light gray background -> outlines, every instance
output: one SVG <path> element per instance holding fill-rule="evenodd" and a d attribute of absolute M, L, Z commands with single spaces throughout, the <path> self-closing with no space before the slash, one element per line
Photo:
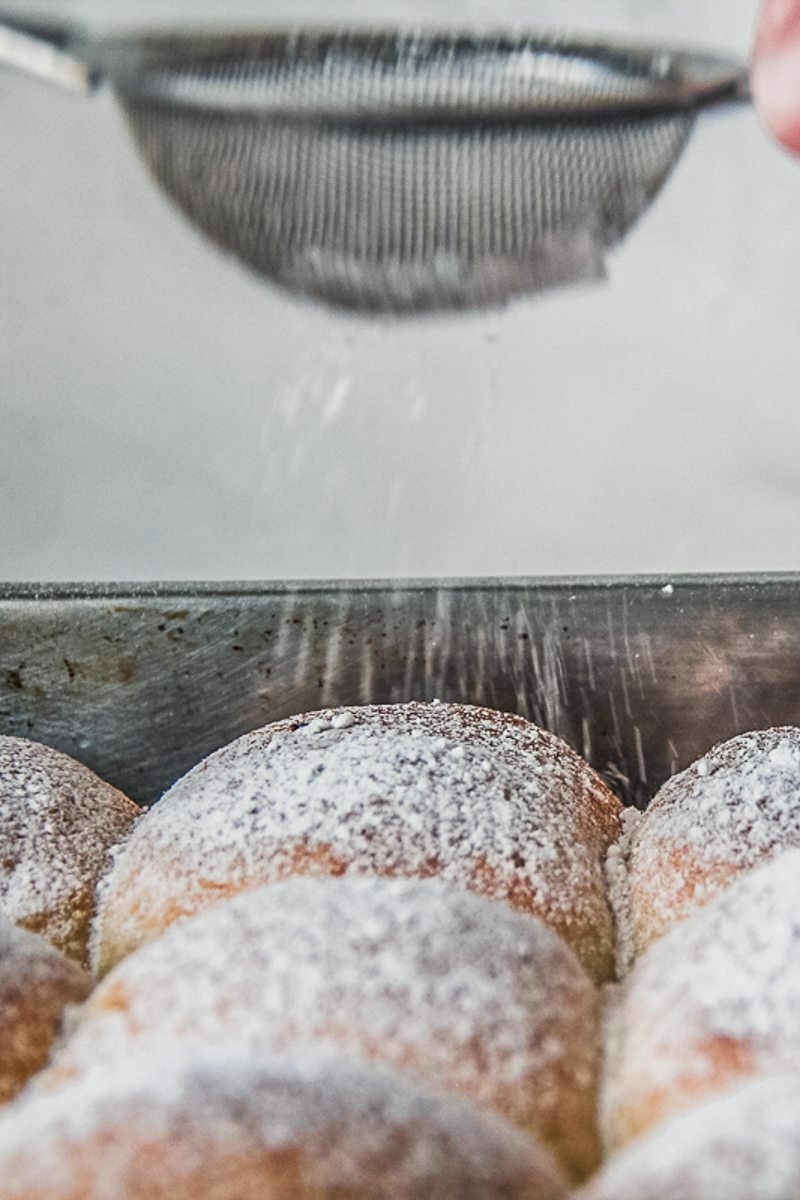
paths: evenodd
<path fill-rule="evenodd" d="M 339 316 L 275 292 L 203 241 L 154 187 L 138 160 L 110 95 L 76 98 L 5 71 L 0 84 L 0 579 L 235 578 L 722 570 L 800 568 L 800 166 L 768 142 L 748 108 L 705 117 L 663 195 L 609 262 L 608 283 L 517 303 L 502 313 L 395 324 Z M 130 4 L 86 2 L 30 5 L 28 10 L 71 15 L 107 26 L 187 16 L 282 23 L 294 19 L 558 26 L 694 41 L 747 54 L 756 0 L 394 0 L 281 0 Z"/>

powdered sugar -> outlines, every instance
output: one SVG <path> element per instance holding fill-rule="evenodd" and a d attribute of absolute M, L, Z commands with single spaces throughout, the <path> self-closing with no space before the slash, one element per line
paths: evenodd
<path fill-rule="evenodd" d="M 616 975 L 619 980 L 627 974 L 635 958 L 635 945 L 632 922 L 629 879 L 629 861 L 631 845 L 642 814 L 637 808 L 626 808 L 621 815 L 622 833 L 619 839 L 609 847 L 606 859 L 606 876 L 609 896 L 615 924 L 615 951 Z"/>
<path fill-rule="evenodd" d="M 612 957 L 612 921 L 605 893 L 603 862 L 608 845 L 619 833 L 619 803 L 582 760 L 562 742 L 520 718 L 463 706 L 413 704 L 333 710 L 278 723 L 243 737 L 206 760 L 176 784 L 142 820 L 118 859 L 104 892 L 96 942 L 96 959 L 104 966 L 158 932 L 176 915 L 196 911 L 224 893 L 297 874 L 437 875 L 456 886 L 492 895 L 540 915 L 566 938 L 596 976 L 608 975 Z"/>
<path fill-rule="evenodd" d="M 795 1069 L 800 1059 L 800 851 L 790 850 L 739 879 L 689 919 L 677 925 L 639 960 L 621 991 L 620 1003 L 612 1017 L 606 1086 L 606 1108 L 612 1141 L 622 1140 L 654 1119 L 688 1105 L 698 1096 L 721 1089 L 740 1076 Z"/>
<path fill-rule="evenodd" d="M 0 902 L 14 921 L 44 934 L 63 951 L 80 960 L 84 958 L 88 921 L 97 879 L 107 863 L 108 849 L 123 837 L 138 811 L 134 804 L 79 763 L 58 751 L 20 738 L 0 737 Z"/>
<path fill-rule="evenodd" d="M 317 1049 L 286 1056 L 259 1057 L 202 1053 L 188 1058 L 173 1054 L 156 1063 L 129 1059 L 90 1071 L 79 1083 L 54 1094 L 32 1093 L 0 1125 L 0 1174 L 3 1196 L 80 1197 L 88 1200 L 127 1195 L 167 1197 L 235 1195 L 242 1200 L 272 1195 L 272 1186 L 293 1197 L 367 1194 L 379 1200 L 416 1200 L 421 1194 L 456 1200 L 464 1196 L 556 1200 L 565 1194 L 555 1169 L 535 1145 L 500 1122 L 480 1115 L 463 1103 L 375 1065 Z"/>
<path fill-rule="evenodd" d="M 597 1070 L 597 994 L 574 956 L 547 927 L 500 904 L 448 889 L 441 882 L 351 878 L 335 880 L 299 879 L 240 894 L 195 917 L 183 920 L 119 965 L 98 988 L 86 1008 L 83 1021 L 57 1063 L 62 1070 L 76 1070 L 129 1051 L 156 1054 L 160 1043 L 171 1039 L 202 1046 L 226 1044 L 274 1049 L 311 1039 L 327 1039 L 398 1066 L 410 1068 L 521 1123 L 547 1127 L 550 1138 L 570 1146 L 577 1160 L 594 1157 L 594 1093 Z"/>
<path fill-rule="evenodd" d="M 644 816 L 633 838 L 630 859 L 630 885 L 639 949 L 694 909 L 708 901 L 738 873 L 789 847 L 800 847 L 800 729 L 785 727 L 744 734 L 719 746 L 666 784 Z"/>
<path fill-rule="evenodd" d="M 800 1075 L 759 1079 L 664 1123 L 611 1160 L 583 1195 L 584 1200 L 795 1200 L 800 1193 Z"/>

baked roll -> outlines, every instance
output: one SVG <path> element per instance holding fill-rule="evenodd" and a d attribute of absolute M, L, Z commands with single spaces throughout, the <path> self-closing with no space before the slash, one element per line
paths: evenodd
<path fill-rule="evenodd" d="M 349 1051 L 418 1073 L 533 1134 L 575 1178 L 584 1178 L 597 1163 L 596 1097 L 599 1051 L 598 994 L 572 952 L 548 927 L 501 904 L 447 888 L 442 882 L 352 878 L 344 879 L 298 879 L 243 893 L 181 922 L 119 964 L 97 988 L 49 1076 L 53 1085 L 122 1054 L 157 1055 L 161 1044 L 280 1050 L 304 1042 L 333 1042 Z"/>
<path fill-rule="evenodd" d="M 314 1052 L 280 1058 L 202 1054 L 187 1060 L 168 1055 L 161 1061 L 128 1061 L 92 1071 L 73 1086 L 52 1094 L 32 1092 L 0 1122 L 0 1200 L 227 1200 L 562 1200 L 566 1190 L 552 1162 L 528 1139 L 496 1119 L 480 1115 L 463 1102 L 378 1066 Z"/>
<path fill-rule="evenodd" d="M 602 1170 L 580 1194 L 580 1200 L 797 1200 L 800 1190 L 800 1076 L 762 1077 L 699 1105 L 662 1124 L 607 1161 Z"/>
<path fill-rule="evenodd" d="M 800 1061 L 800 850 L 790 850 L 736 880 L 724 891 L 650 947 L 633 968 L 609 1014 L 603 1105 L 606 1140 L 612 1148 L 623 1145 L 666 1117 L 754 1075 L 794 1071 Z"/>
<path fill-rule="evenodd" d="M 45 1065 L 53 1045 L 61 1032 L 65 1007 L 82 1002 L 90 992 L 90 977 L 76 964 L 69 960 L 44 939 L 15 926 L 0 913 L 0 1106 L 12 1099 L 33 1075 Z"/>
<path fill-rule="evenodd" d="M 0 905 L 14 922 L 45 937 L 75 962 L 86 965 L 90 923 L 94 912 L 96 885 L 108 862 L 110 849 L 125 836 L 139 812 L 135 804 L 80 763 L 58 751 L 22 738 L 0 736 Z"/>
<path fill-rule="evenodd" d="M 800 847 L 800 728 L 784 727 L 743 734 L 712 749 L 706 756 L 666 783 L 641 819 L 631 839 L 628 879 L 635 952 L 641 953 L 674 924 L 708 902 L 736 877 L 783 850 Z"/>
<path fill-rule="evenodd" d="M 516 716 L 458 705 L 411 704 L 329 710 L 276 723 L 243 737 L 211 756 L 174 785 L 138 824 L 102 887 L 92 957 L 99 975 L 142 944 L 160 935 L 177 917 L 192 914 L 238 891 L 296 876 L 376 875 L 390 877 L 438 877 L 455 887 L 504 901 L 519 911 L 538 917 L 564 938 L 596 981 L 613 974 L 613 925 L 604 876 L 605 853 L 619 833 L 621 805 L 593 771 L 565 743 Z"/>

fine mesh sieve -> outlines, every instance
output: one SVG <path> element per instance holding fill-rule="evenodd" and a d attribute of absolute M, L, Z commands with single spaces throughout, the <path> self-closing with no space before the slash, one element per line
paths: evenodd
<path fill-rule="evenodd" d="M 9 27 L 0 39 L 0 58 L 69 83 L 107 77 L 116 90 L 143 158 L 162 187 L 209 237 L 272 281 L 329 303 L 371 312 L 413 312 L 503 304 L 516 295 L 603 275 L 605 257 L 649 204 L 681 154 L 700 106 L 744 94 L 744 72 L 724 57 L 553 37 L 494 37 L 301 31 L 281 34 L 135 36 L 94 41 L 50 33 L 49 40 Z"/>

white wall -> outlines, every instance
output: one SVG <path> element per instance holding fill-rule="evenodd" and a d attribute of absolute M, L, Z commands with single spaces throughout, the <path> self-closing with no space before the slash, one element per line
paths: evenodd
<path fill-rule="evenodd" d="M 276 293 L 206 243 L 173 209 L 145 175 L 109 94 L 83 100 L 3 71 L 0 93 L 0 579 L 219 578 L 668 571 L 800 567 L 800 166 L 769 144 L 747 108 L 706 117 L 662 196 L 609 263 L 607 284 L 518 303 L 500 314 L 391 324 L 341 316 Z M 702 42 L 746 53 L 754 0 L 470 0 L 461 4 L 459 22 L 554 24 Z M 187 2 L 180 12 L 264 20 L 409 17 L 452 22 L 453 1 L 313 0 Z M 164 3 L 81 2 L 27 7 L 114 23 L 166 18 Z"/>

